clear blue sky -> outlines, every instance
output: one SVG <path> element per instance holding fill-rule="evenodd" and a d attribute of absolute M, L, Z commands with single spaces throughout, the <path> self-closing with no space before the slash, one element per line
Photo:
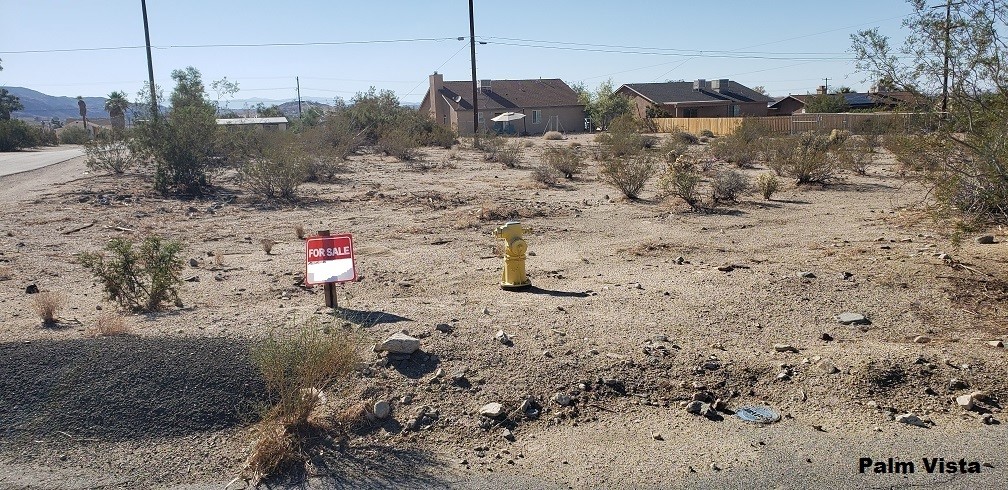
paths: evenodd
<path fill-rule="evenodd" d="M 577 1 L 475 0 L 476 38 L 489 44 L 476 46 L 479 79 L 560 78 L 569 83 L 586 82 L 591 88 L 610 77 L 615 84 L 656 81 L 730 78 L 750 86 L 763 85 L 774 96 L 812 92 L 827 77 L 831 88 L 845 85 L 861 91 L 869 87 L 850 59 L 850 33 L 873 26 L 901 41 L 905 34 L 899 24 L 912 8 L 902 0 L 826 2 L 794 1 Z M 295 99 L 295 76 L 300 76 L 302 96 L 347 98 L 371 86 L 394 90 L 405 103 L 421 101 L 429 74 L 438 69 L 449 81 L 470 79 L 468 39 L 468 13 L 467 0 L 331 1 L 147 0 L 156 82 L 168 92 L 171 88 L 170 71 L 191 65 L 201 70 L 209 92 L 210 81 L 224 77 L 240 83 L 238 98 Z M 133 99 L 148 75 L 144 45 L 140 0 L 57 1 L 53 0 L 0 0 L 4 19 L 0 31 L 1 85 L 23 86 L 54 95 L 103 96 L 114 90 L 123 90 Z M 290 43 L 330 43 L 416 39 L 442 40 L 385 43 L 242 47 L 184 47 L 198 45 Z M 122 49 L 61 52 L 52 50 L 127 47 Z"/>

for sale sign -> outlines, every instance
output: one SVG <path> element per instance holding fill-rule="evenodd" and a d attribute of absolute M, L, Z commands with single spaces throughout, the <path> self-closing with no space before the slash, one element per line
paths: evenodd
<path fill-rule="evenodd" d="M 306 273 L 305 280 L 306 284 L 314 284 L 355 281 L 357 276 L 355 268 L 352 240 L 351 234 L 313 237 L 306 239 Z"/>

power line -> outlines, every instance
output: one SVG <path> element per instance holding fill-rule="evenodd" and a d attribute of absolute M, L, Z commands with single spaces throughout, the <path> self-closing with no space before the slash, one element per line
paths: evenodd
<path fill-rule="evenodd" d="M 564 46 L 536 44 L 521 42 L 483 41 L 488 44 L 546 49 L 601 53 L 647 55 L 654 56 L 695 57 L 701 56 L 712 58 L 745 59 L 780 60 L 837 61 L 835 60 L 851 61 L 855 59 L 848 57 L 806 56 L 780 56 L 745 54 L 736 55 L 728 53 L 719 54 L 705 51 L 696 51 L 691 54 L 662 52 L 645 50 Z"/>
<path fill-rule="evenodd" d="M 722 53 L 745 54 L 760 55 L 819 56 L 842 55 L 846 53 L 840 52 L 776 52 L 754 51 L 730 50 L 707 50 L 671 48 L 604 44 L 571 42 L 502 37 L 496 36 L 481 37 L 484 39 L 498 39 L 504 41 L 511 41 L 533 43 L 554 44 L 564 46 L 626 49 L 676 53 L 684 55 L 713 54 Z"/>
<path fill-rule="evenodd" d="M 259 47 L 283 47 L 316 46 L 360 45 L 377 44 L 385 44 L 419 42 L 439 42 L 459 39 L 456 37 L 442 37 L 440 38 L 415 38 L 380 40 L 338 41 L 306 42 L 244 43 L 171 45 L 165 46 L 152 46 L 153 49 L 189 49 L 212 48 L 236 48 Z M 136 49 L 143 49 L 146 45 L 138 45 L 134 46 L 119 46 L 74 48 L 40 49 L 12 51 L 0 51 L 0 54 L 28 54 L 97 51 Z"/>

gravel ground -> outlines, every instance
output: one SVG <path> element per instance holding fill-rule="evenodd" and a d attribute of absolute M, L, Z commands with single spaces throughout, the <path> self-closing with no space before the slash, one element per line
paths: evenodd
<path fill-rule="evenodd" d="M 222 175 L 216 194 L 198 202 L 162 199 L 138 176 L 86 175 L 80 160 L 0 179 L 0 199 L 13 205 L 1 210 L 0 255 L 10 279 L 0 282 L 0 352 L 27 364 L 5 382 L 0 415 L 19 421 L 0 444 L 0 487 L 23 488 L 234 488 L 253 433 L 242 414 L 258 400 L 255 372 L 241 360 L 242 340 L 309 320 L 324 328 L 353 329 L 365 362 L 333 403 L 336 409 L 390 400 L 393 415 L 382 424 L 362 424 L 344 443 L 321 448 L 309 467 L 275 483 L 278 487 L 641 488 L 773 487 L 778 488 L 923 486 L 981 488 L 1005 480 L 1005 434 L 1001 405 L 1008 395 L 1006 351 L 989 343 L 1005 339 L 1006 235 L 997 228 L 992 246 L 956 240 L 923 209 L 927 190 L 897 174 L 892 161 L 884 157 L 863 176 L 844 174 L 838 183 L 824 187 L 786 187 L 769 202 L 754 195 L 706 214 L 658 201 L 649 186 L 640 201 L 627 202 L 598 179 L 593 161 L 584 176 L 555 188 L 542 188 L 530 179 L 538 145 L 554 143 L 531 138 L 522 169 L 502 169 L 467 149 L 427 150 L 423 162 L 406 164 L 376 155 L 355 156 L 337 182 L 305 185 L 299 206 L 259 202 Z M 187 265 L 181 309 L 130 318 L 132 336 L 121 339 L 89 339 L 103 293 L 72 255 L 98 249 L 111 237 L 137 238 L 152 231 L 185 241 Z M 340 288 L 338 315 L 323 307 L 319 288 L 303 288 L 304 246 L 292 233 L 295 226 L 353 233 L 360 281 Z M 499 290 L 496 283 L 502 264 L 490 231 L 510 217 L 532 228 L 528 269 L 535 288 L 522 294 Z M 857 469 L 859 458 L 910 460 L 933 457 L 986 463 L 979 475 L 863 475 Z M 24 289 L 30 284 L 68 296 L 58 329 L 41 329 Z M 370 345 L 402 330 L 421 340 L 421 351 L 395 360 L 371 352 Z M 165 419 L 120 421 L 87 410 L 106 391 L 127 414 L 160 413 Z M 768 405 L 784 417 L 768 428 L 744 424 L 730 410 L 751 404 Z M 46 389 L 77 385 L 81 409 L 48 411 Z M 708 396 L 726 403 L 719 422 L 685 412 L 684 403 Z M 478 410 L 499 401 L 510 416 L 490 424 Z M 840 325 L 836 316 L 846 311 L 864 314 L 871 325 Z M 972 410 L 963 410 L 952 398 L 984 390 Z M 930 421 L 926 429 L 894 421 L 908 411 Z M 530 397 L 543 407 L 539 416 L 525 416 L 518 407 Z M 105 366 L 133 374 L 103 380 Z M 263 237 L 277 242 L 269 255 L 258 244 Z M 500 329 L 512 338 L 509 346 L 494 339 Z M 53 366 L 92 366 L 89 373 Z M 186 366 L 186 352 L 201 360 Z M 746 169 L 750 179 L 767 170 Z"/>

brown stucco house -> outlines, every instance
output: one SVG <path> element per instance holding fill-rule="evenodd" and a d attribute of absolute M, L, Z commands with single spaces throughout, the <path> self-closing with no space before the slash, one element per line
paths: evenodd
<path fill-rule="evenodd" d="M 904 91 L 870 91 L 866 93 L 850 92 L 839 94 L 843 96 L 849 111 L 886 111 L 905 110 L 909 111 L 926 110 L 931 102 L 927 98 Z M 770 115 L 787 115 L 802 114 L 806 112 L 806 104 L 811 97 L 826 94 L 826 86 L 818 86 L 816 94 L 792 95 L 775 99 L 768 107 Z"/>
<path fill-rule="evenodd" d="M 767 116 L 767 105 L 772 99 L 737 82 L 726 79 L 710 80 L 699 79 L 692 82 L 636 83 L 622 85 L 616 92 L 628 97 L 632 103 L 632 108 L 639 117 L 716 117 Z"/>
<path fill-rule="evenodd" d="M 526 80 L 480 80 L 477 87 L 478 119 L 480 128 L 487 131 L 503 131 L 521 134 L 542 134 L 548 129 L 567 132 L 582 131 L 584 127 L 584 105 L 579 102 L 577 93 L 560 79 L 530 79 Z M 429 76 L 429 88 L 419 108 L 420 113 L 429 114 L 434 121 L 455 130 L 461 135 L 473 135 L 473 124 L 472 81 L 444 81 L 443 75 L 436 72 Z M 508 123 L 496 123 L 490 119 L 506 112 L 524 113 L 524 118 Z"/>

